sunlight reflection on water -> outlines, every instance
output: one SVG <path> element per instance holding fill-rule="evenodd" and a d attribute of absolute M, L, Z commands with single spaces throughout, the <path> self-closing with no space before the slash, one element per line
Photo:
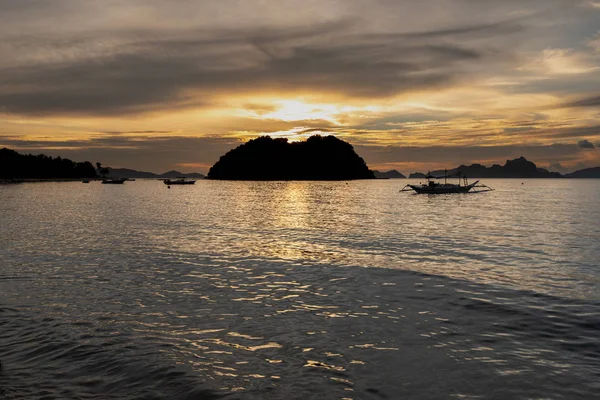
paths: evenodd
<path fill-rule="evenodd" d="M 397 192 L 405 181 L 315 182 L 229 182 L 199 181 L 195 186 L 166 189 L 160 182 L 140 180 L 123 185 L 39 184 L 0 187 L 0 243 L 4 246 L 0 256 L 0 358 L 6 367 L 0 375 L 0 392 L 6 399 L 48 395 L 64 399 L 97 396 L 104 398 L 209 398 L 238 395 L 244 398 L 449 398 L 587 398 L 599 389 L 599 295 L 600 183 L 592 180 L 489 181 L 495 192 L 477 195 L 415 196 Z"/>

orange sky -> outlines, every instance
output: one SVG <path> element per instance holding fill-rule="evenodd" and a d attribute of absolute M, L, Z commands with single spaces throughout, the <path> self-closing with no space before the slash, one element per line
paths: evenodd
<path fill-rule="evenodd" d="M 413 171 L 456 166 L 461 163 L 499 163 L 522 155 L 541 165 L 564 171 L 600 164 L 600 2 L 565 0 L 508 0 L 501 2 L 466 0 L 433 0 L 414 2 L 345 0 L 333 1 L 172 1 L 145 0 L 92 2 L 61 0 L 11 2 L 0 0 L 0 145 L 24 152 L 52 154 L 114 166 L 161 172 L 171 169 L 204 172 L 226 151 L 251 138 L 266 134 L 300 140 L 315 133 L 333 134 L 353 144 L 371 168 Z"/>

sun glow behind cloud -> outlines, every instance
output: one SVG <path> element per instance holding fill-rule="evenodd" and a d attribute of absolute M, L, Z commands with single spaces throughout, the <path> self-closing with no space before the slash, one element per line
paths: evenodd
<path fill-rule="evenodd" d="M 247 112 L 247 115 L 257 118 L 267 120 L 278 120 L 288 122 L 317 120 L 326 121 L 339 126 L 344 126 L 343 120 L 351 116 L 359 117 L 361 113 L 370 113 L 377 112 L 381 109 L 376 106 L 369 106 L 361 107 L 338 104 L 330 104 L 310 103 L 299 100 L 275 100 L 270 107 L 273 111 L 261 112 L 255 111 Z"/>
<path fill-rule="evenodd" d="M 572 49 L 544 49 L 540 57 L 521 68 L 527 70 L 539 73 L 543 79 L 548 75 L 577 74 L 586 74 L 600 70 L 600 67 L 594 63 L 594 58 L 583 52 L 577 52 Z M 593 41 L 587 43 L 593 45 Z"/>

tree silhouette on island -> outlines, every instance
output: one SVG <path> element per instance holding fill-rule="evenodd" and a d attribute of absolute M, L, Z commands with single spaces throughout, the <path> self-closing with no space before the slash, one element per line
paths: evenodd
<path fill-rule="evenodd" d="M 96 178 L 96 171 L 93 165 L 89 161 L 81 162 L 75 162 L 69 159 L 58 157 L 54 158 L 42 154 L 38 155 L 22 155 L 13 150 L 2 148 L 0 151 L 0 179 L 69 179 L 92 178 Z"/>
<path fill-rule="evenodd" d="M 230 151 L 224 155 L 212 166 L 207 175 L 207 179 L 232 180 L 336 180 L 375 179 L 374 173 L 367 166 L 365 162 L 354 150 L 350 144 L 333 136 L 327 136 L 313 135 L 303 142 L 289 142 L 284 138 L 272 138 L 268 136 L 263 136 L 252 140 Z"/>

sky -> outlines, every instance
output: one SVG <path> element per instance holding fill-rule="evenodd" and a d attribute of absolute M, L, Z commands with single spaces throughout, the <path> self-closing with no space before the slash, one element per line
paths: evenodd
<path fill-rule="evenodd" d="M 600 1 L 580 0 L 269 0 L 102 0 L 0 0 L 0 145 L 25 153 L 40 153 L 154 172 L 172 170 L 206 172 L 221 154 L 261 134 L 301 141 L 312 134 L 334 135 L 351 143 L 372 169 L 396 169 L 405 173 L 476 163 L 491 165 L 522 156 L 560 173 L 600 165 Z"/>

